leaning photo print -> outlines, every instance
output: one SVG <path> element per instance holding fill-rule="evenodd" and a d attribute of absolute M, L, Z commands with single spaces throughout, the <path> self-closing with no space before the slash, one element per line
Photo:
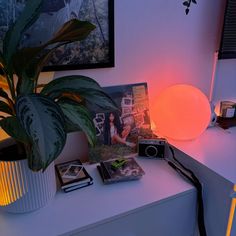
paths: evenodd
<path fill-rule="evenodd" d="M 117 111 L 103 111 L 98 108 L 91 108 L 93 111 L 93 121 L 96 128 L 97 143 L 96 147 L 90 149 L 90 161 L 94 162 L 111 159 L 123 156 L 133 156 L 137 151 L 137 142 L 139 137 L 146 137 L 151 134 L 151 129 L 149 112 L 147 83 L 138 83 L 136 84 L 132 84 L 117 86 L 105 87 L 104 90 L 115 102 L 119 108 Z"/>
<path fill-rule="evenodd" d="M 114 0 L 43 0 L 43 4 L 38 18 L 34 24 L 27 30 L 23 36 L 20 47 L 32 47 L 39 46 L 50 39 L 64 23 L 72 19 L 77 19 L 83 21 L 88 21 L 97 27 L 90 33 L 86 39 L 79 42 L 75 42 L 70 44 L 64 45 L 55 50 L 55 51 L 48 63 L 43 70 L 45 71 L 66 70 L 95 68 L 106 67 L 114 67 Z M 26 0 L 0 0 L 0 47 L 2 47 L 2 40 L 6 32 L 13 22 L 17 21 L 17 18 L 25 6 Z"/>

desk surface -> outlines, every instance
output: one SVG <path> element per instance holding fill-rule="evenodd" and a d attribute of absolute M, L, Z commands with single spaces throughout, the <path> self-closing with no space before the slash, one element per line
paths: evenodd
<path fill-rule="evenodd" d="M 234 184 L 236 184 L 236 127 L 233 127 L 227 130 L 224 130 L 218 127 L 209 128 L 201 135 L 197 139 L 190 141 L 180 141 L 168 140 L 170 144 L 171 144 L 189 156 L 215 172 L 228 180 Z"/>
<path fill-rule="evenodd" d="M 94 179 L 94 185 L 68 193 L 58 192 L 54 200 L 49 203 L 46 207 L 34 212 L 26 214 L 11 214 L 0 212 L 0 235 L 11 236 L 17 236 L 21 235 L 28 236 L 49 235 L 51 236 L 63 234 L 77 230 L 83 230 L 94 225 L 94 226 L 131 213 L 152 205 L 161 203 L 177 197 L 183 195 L 192 193 L 195 189 L 191 185 L 186 182 L 162 160 L 156 160 L 136 158 L 146 173 L 140 180 L 128 182 L 118 183 L 110 185 L 103 185 L 95 165 L 85 166 Z"/>

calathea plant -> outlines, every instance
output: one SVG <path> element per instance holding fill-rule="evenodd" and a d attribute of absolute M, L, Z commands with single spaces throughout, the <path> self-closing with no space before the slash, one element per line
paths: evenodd
<path fill-rule="evenodd" d="M 29 166 L 34 171 L 45 170 L 52 161 L 56 159 L 61 152 L 65 144 L 67 133 L 70 132 L 80 130 L 84 131 L 90 144 L 94 145 L 96 138 L 95 129 L 88 110 L 85 104 L 92 103 L 105 109 L 116 109 L 116 105 L 108 95 L 107 96 L 96 81 L 87 77 L 78 75 L 66 76 L 56 79 L 44 85 L 39 85 L 38 80 L 41 70 L 57 47 L 76 41 L 84 40 L 95 27 L 95 26 L 89 22 L 76 20 L 71 20 L 64 24 L 58 32 L 47 42 L 39 46 L 30 48 L 19 48 L 20 41 L 25 31 L 35 22 L 38 17 L 43 0 L 35 0 L 33 1 L 27 1 L 25 8 L 11 28 L 7 31 L 3 41 L 3 49 L 0 53 L 0 67 L 3 77 L 6 81 L 8 87 L 7 91 L 0 87 L 0 125 L 3 130 L 14 139 L 25 151 Z"/>

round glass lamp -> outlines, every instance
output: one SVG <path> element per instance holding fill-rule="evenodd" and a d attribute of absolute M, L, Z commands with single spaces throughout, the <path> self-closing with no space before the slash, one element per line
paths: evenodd
<path fill-rule="evenodd" d="M 198 88 L 188 85 L 183 84 L 179 84 L 169 87 L 162 92 L 161 92 L 157 99 L 155 103 L 154 112 L 154 120 L 156 128 L 157 134 L 161 136 L 177 140 L 191 140 L 196 138 L 206 129 L 209 124 L 211 115 L 211 110 L 210 105 L 208 99 Z"/>

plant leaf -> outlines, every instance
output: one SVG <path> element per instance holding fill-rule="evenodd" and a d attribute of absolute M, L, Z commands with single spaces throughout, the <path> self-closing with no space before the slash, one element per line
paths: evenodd
<path fill-rule="evenodd" d="M 7 102 L 11 110 L 11 112 L 12 110 L 14 114 L 14 105 L 13 101 L 9 98 L 8 94 L 1 88 L 0 89 L 0 97 L 4 98 Z"/>
<path fill-rule="evenodd" d="M 8 94 L 2 89 L 4 88 L 0 88 L 0 97 L 1 97 L 7 100 L 9 99 Z"/>
<path fill-rule="evenodd" d="M 56 48 L 50 50 L 39 58 L 31 59 L 31 61 L 30 66 L 26 67 L 23 69 L 26 63 L 20 62 L 22 63 L 17 63 L 17 62 L 14 64 L 18 74 L 17 93 L 20 94 L 27 94 L 32 93 L 37 86 L 38 77 L 44 65 L 46 65 L 52 54 L 55 50 Z M 22 55 L 28 55 L 33 54 L 35 48 L 25 48 L 23 52 L 25 51 L 27 53 Z"/>
<path fill-rule="evenodd" d="M 13 62 L 14 70 L 18 78 L 16 90 L 18 95 L 25 95 L 31 93 L 33 93 L 35 84 L 35 77 L 29 73 L 27 73 L 26 68 L 30 61 L 31 65 L 35 60 L 34 58 L 37 53 L 39 53 L 42 47 L 36 47 L 32 48 L 23 48 L 18 51 L 13 56 Z M 35 66 L 31 66 L 32 70 L 35 70 Z"/>
<path fill-rule="evenodd" d="M 3 73 L 6 65 L 4 57 L 2 52 L 0 50 L 0 72 L 2 69 Z"/>
<path fill-rule="evenodd" d="M 70 76 L 65 76 L 54 80 L 45 85 L 41 92 L 41 94 L 43 94 L 49 96 L 54 99 L 60 96 L 64 93 L 75 93 L 79 94 L 81 92 L 87 91 L 90 89 L 95 89 L 101 91 L 102 91 L 102 89 L 96 81 L 88 77 L 80 75 L 72 75 Z"/>
<path fill-rule="evenodd" d="M 14 86 L 13 76 L 12 65 L 10 67 L 12 68 L 7 68 L 5 60 L 3 55 L 1 51 L 0 52 L 0 77 L 6 81 L 7 85 L 8 88 L 11 94 L 13 99 L 15 99 L 15 95 Z"/>
<path fill-rule="evenodd" d="M 91 146 L 94 146 L 96 142 L 96 131 L 90 114 L 88 110 L 82 105 L 74 103 L 65 100 L 63 101 L 59 101 L 58 103 L 60 106 L 66 118 L 69 122 L 69 126 L 72 127 L 73 124 L 74 130 L 72 131 L 76 131 L 81 130 L 86 134 L 88 141 Z"/>
<path fill-rule="evenodd" d="M 12 115 L 14 115 L 14 111 L 12 111 L 11 107 L 6 103 L 2 101 L 0 101 L 0 112 L 2 112 Z"/>
<path fill-rule="evenodd" d="M 197 1 L 196 0 L 192 0 L 192 3 L 197 4 Z"/>
<path fill-rule="evenodd" d="M 90 103 L 96 105 L 101 108 L 108 111 L 113 110 L 117 110 L 117 106 L 115 102 L 107 95 L 96 81 L 88 77 L 83 76 L 79 75 L 75 75 L 71 76 L 67 76 L 56 79 L 45 85 L 41 92 L 43 94 L 49 96 L 53 99 L 60 98 L 65 93 L 73 94 L 73 93 L 78 95 Z"/>
<path fill-rule="evenodd" d="M 87 21 L 81 21 L 76 19 L 72 19 L 63 24 L 63 25 L 55 34 L 53 38 L 45 44 L 47 45 L 52 44 L 60 42 L 70 42 L 79 41 L 85 39 L 90 33 L 92 31 L 96 28 L 96 26 Z"/>
<path fill-rule="evenodd" d="M 112 98 L 103 91 L 95 90 L 89 90 L 85 92 L 83 92 L 79 95 L 84 98 L 87 102 L 93 106 L 93 107 L 96 106 L 102 109 L 104 112 L 108 111 L 112 111 L 118 110 L 118 106 L 117 105 L 112 99 Z"/>
<path fill-rule="evenodd" d="M 20 124 L 18 120 L 15 116 L 11 116 L 0 120 L 0 125 L 5 132 L 10 136 L 16 140 L 20 142 L 25 143 L 29 142 L 29 139 L 25 131 Z"/>
<path fill-rule="evenodd" d="M 0 68 L 4 66 L 5 65 L 5 61 L 2 53 L 0 50 L 0 59 L 1 67 Z"/>
<path fill-rule="evenodd" d="M 34 85 L 35 88 L 37 82 L 38 76 L 42 69 L 47 63 L 50 58 L 52 53 L 59 47 L 66 44 L 76 41 L 80 41 L 86 38 L 91 31 L 95 29 L 94 25 L 86 21 L 81 21 L 74 19 L 65 23 L 52 39 L 40 46 L 31 48 L 23 48 L 13 55 L 13 62 L 15 71 L 19 78 L 17 88 L 19 95 L 21 91 L 24 94 L 30 93 Z M 47 47 L 52 44 L 54 45 L 49 50 Z"/>
<path fill-rule="evenodd" d="M 32 150 L 30 154 L 28 152 L 29 163 L 29 167 L 33 170 L 37 171 L 41 169 L 45 170 L 50 163 L 59 155 L 63 148 L 65 144 L 66 138 L 66 134 L 64 128 L 65 122 L 63 113 L 58 104 L 51 99 L 47 97 L 37 94 L 31 94 L 29 95 L 21 96 L 17 99 L 16 104 L 16 113 L 19 120 L 21 124 L 25 129 L 27 134 L 30 138 L 32 142 Z"/>
<path fill-rule="evenodd" d="M 20 16 L 19 16 L 17 20 L 9 29 L 6 34 L 4 38 L 3 45 L 3 54 L 7 64 L 10 65 L 11 60 L 12 56 L 16 51 L 21 38 L 24 31 L 27 29 L 35 22 L 39 15 L 42 4 L 42 0 L 35 0 L 33 1 L 27 1 L 24 9 Z"/>

